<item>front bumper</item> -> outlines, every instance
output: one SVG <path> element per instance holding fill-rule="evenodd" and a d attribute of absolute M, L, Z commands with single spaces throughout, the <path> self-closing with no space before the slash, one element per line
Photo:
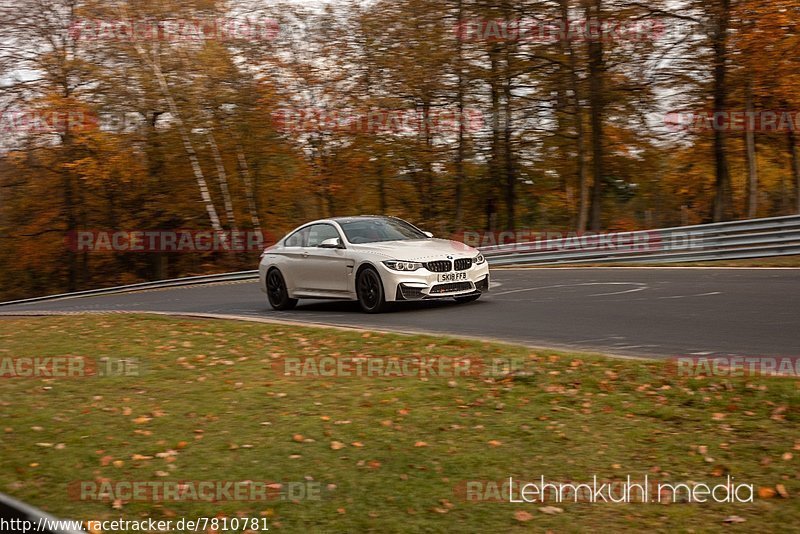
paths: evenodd
<path fill-rule="evenodd" d="M 452 271 L 448 273 L 434 273 L 424 269 L 412 272 L 397 272 L 382 266 L 382 272 L 387 300 L 402 301 L 414 301 L 457 297 L 488 292 L 489 288 L 490 276 L 488 264 L 474 265 L 466 271 Z M 455 281 L 440 281 L 440 275 L 453 274 L 453 272 L 466 273 L 466 279 Z"/>

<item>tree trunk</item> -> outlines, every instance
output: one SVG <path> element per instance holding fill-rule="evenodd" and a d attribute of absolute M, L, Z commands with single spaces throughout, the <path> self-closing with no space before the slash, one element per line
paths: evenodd
<path fill-rule="evenodd" d="M 465 149 L 465 115 L 465 76 L 463 70 L 463 45 L 461 37 L 457 35 L 456 39 L 457 53 L 456 59 L 457 81 L 457 103 L 459 127 L 455 161 L 454 204 L 455 202 L 454 230 L 459 231 L 463 230 L 463 188 L 465 173 L 464 169 Z M 457 7 L 457 24 L 461 24 L 463 15 L 463 0 L 458 0 Z"/>
<path fill-rule="evenodd" d="M 434 174 L 431 158 L 433 150 L 431 126 L 431 103 L 426 97 L 422 104 L 423 120 L 423 129 L 422 134 L 425 148 L 423 156 L 422 175 L 423 186 L 422 211 L 422 218 L 426 223 L 431 224 L 436 215 L 436 207 L 434 201 L 435 197 L 434 188 Z"/>
<path fill-rule="evenodd" d="M 800 155 L 798 155 L 797 142 L 797 136 L 792 123 L 787 133 L 787 139 L 791 160 L 792 173 L 795 190 L 795 211 L 800 215 Z"/>
<path fill-rule="evenodd" d="M 376 171 L 378 190 L 379 210 L 379 214 L 384 215 L 386 214 L 388 209 L 387 201 L 384 163 L 380 154 L 377 158 L 377 166 Z"/>
<path fill-rule="evenodd" d="M 745 134 L 746 156 L 748 171 L 748 218 L 754 218 L 757 216 L 758 204 L 758 169 L 756 155 L 756 150 L 755 133 L 752 128 L 748 126 Z M 746 110 L 749 117 L 753 110 L 752 84 L 751 80 L 748 80 L 746 90 Z"/>
<path fill-rule="evenodd" d="M 76 222 L 73 186 L 73 182 L 70 169 L 65 167 L 62 171 L 62 185 L 64 202 L 65 220 L 67 231 L 73 232 L 78 230 Z M 73 292 L 77 290 L 77 253 L 70 248 L 66 249 L 67 277 L 67 292 Z"/>
<path fill-rule="evenodd" d="M 258 232 L 262 230 L 255 199 L 254 186 L 244 151 L 240 143 L 237 147 L 237 152 L 240 174 L 243 180 L 248 204 L 248 208 L 250 212 L 253 229 Z"/>
<path fill-rule="evenodd" d="M 500 116 L 501 108 L 500 101 L 501 97 L 499 64 L 498 55 L 498 46 L 493 45 L 490 51 L 490 80 L 492 119 L 492 137 L 490 151 L 488 190 L 486 207 L 487 213 L 487 229 L 491 231 L 495 230 L 496 215 L 495 192 L 497 183 L 502 181 L 502 157 Z"/>
<path fill-rule="evenodd" d="M 208 142 L 216 168 L 218 177 L 219 184 L 226 212 L 226 219 L 231 230 L 236 231 L 237 225 L 232 200 L 230 194 L 226 171 L 224 165 L 219 149 L 212 131 L 209 128 L 208 135 Z"/>
<path fill-rule="evenodd" d="M 506 221 L 506 230 L 514 232 L 515 228 L 516 178 L 514 166 L 513 143 L 512 129 L 513 125 L 511 84 L 511 69 L 509 47 L 505 48 L 505 77 L 503 85 L 504 97 L 504 127 L 503 142 L 505 171 L 504 169 L 505 187 Z"/>
<path fill-rule="evenodd" d="M 186 153 L 189 160 L 204 204 L 213 229 L 220 234 L 220 240 L 223 244 L 227 243 L 220 221 L 196 152 L 187 131 L 166 79 L 160 67 L 160 63 L 157 55 L 159 51 L 155 51 L 152 62 L 148 57 L 145 50 L 135 39 L 133 43 L 137 53 L 145 63 L 149 65 L 152 70 L 177 126 Z"/>
<path fill-rule="evenodd" d="M 589 202 L 589 186 L 586 169 L 585 134 L 583 120 L 583 112 L 580 101 L 580 86 L 577 71 L 577 60 L 571 40 L 565 39 L 566 52 L 569 58 L 569 81 L 573 96 L 573 114 L 576 132 L 577 172 L 579 196 L 577 226 L 576 231 L 585 232 L 588 224 Z M 569 0 L 561 0 L 561 16 L 564 21 L 569 20 Z"/>
<path fill-rule="evenodd" d="M 718 0 L 719 2 L 713 39 L 714 63 L 713 91 L 714 109 L 715 114 L 726 111 L 727 101 L 727 89 L 726 85 L 727 77 L 727 37 L 730 18 L 730 0 Z M 731 188 L 726 149 L 726 134 L 722 128 L 715 128 L 713 145 L 715 165 L 715 195 L 713 211 L 713 219 L 715 223 L 731 219 Z"/>
<path fill-rule="evenodd" d="M 593 160 L 593 183 L 591 193 L 590 229 L 597 233 L 601 228 L 601 214 L 605 181 L 603 142 L 603 131 L 605 100 L 605 67 L 603 45 L 602 38 L 589 39 L 589 69 L 591 128 L 591 140 Z M 596 21 L 602 25 L 602 0 L 594 0 L 586 5 L 586 19 Z"/>

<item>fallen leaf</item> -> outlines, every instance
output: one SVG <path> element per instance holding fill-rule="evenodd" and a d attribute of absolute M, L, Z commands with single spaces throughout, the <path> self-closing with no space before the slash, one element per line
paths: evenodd
<path fill-rule="evenodd" d="M 502 445 L 502 442 L 497 440 L 491 440 L 487 443 L 492 447 L 498 447 Z"/>
<path fill-rule="evenodd" d="M 711 474 L 712 476 L 719 477 L 725 476 L 729 471 L 729 469 L 725 466 L 721 465 L 717 465 L 712 469 Z"/>
<path fill-rule="evenodd" d="M 784 485 L 782 484 L 777 484 L 775 487 L 776 491 L 780 497 L 785 498 L 789 498 L 789 494 Z"/>
<path fill-rule="evenodd" d="M 413 445 L 416 447 L 427 447 L 428 445 L 426 442 L 422 441 L 418 441 Z"/>
<path fill-rule="evenodd" d="M 746 521 L 747 520 L 739 516 L 732 515 L 727 517 L 722 521 L 725 523 L 742 523 Z"/>
<path fill-rule="evenodd" d="M 561 513 L 563 512 L 563 509 L 558 507 L 550 506 L 540 507 L 539 510 L 541 512 L 550 515 Z"/>
<path fill-rule="evenodd" d="M 338 450 L 342 449 L 346 446 L 345 444 L 338 441 L 332 441 L 330 444 L 330 448 L 333 450 Z"/>
<path fill-rule="evenodd" d="M 770 487 L 759 487 L 758 490 L 758 494 L 759 498 L 766 499 L 774 497 L 776 495 L 776 491 Z"/>

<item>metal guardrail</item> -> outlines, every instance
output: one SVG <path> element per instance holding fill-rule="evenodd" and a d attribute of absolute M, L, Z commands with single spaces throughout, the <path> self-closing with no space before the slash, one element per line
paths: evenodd
<path fill-rule="evenodd" d="M 671 263 L 754 258 L 800 254 L 800 215 L 793 216 L 730 222 L 652 230 L 603 234 L 586 234 L 551 240 L 543 240 L 481 248 L 491 265 L 529 265 L 533 266 L 579 264 Z"/>
<path fill-rule="evenodd" d="M 480 248 L 491 265 L 501 266 L 518 265 L 534 266 L 582 264 L 668 263 L 757 258 L 800 254 L 800 215 L 661 229 L 607 234 L 588 234 L 558 239 L 485 247 Z M 0 306 L 85 297 L 154 289 L 257 279 L 259 271 L 253 270 L 151 282 L 4 302 Z M 592 239 L 596 246 L 592 248 Z"/>
<path fill-rule="evenodd" d="M 33 303 L 42 301 L 57 300 L 94 296 L 152 289 L 156 289 L 235 281 L 258 279 L 258 270 L 227 273 L 158 281 L 139 283 L 130 285 L 60 294 L 5 302 L 0 302 L 0 306 Z"/>

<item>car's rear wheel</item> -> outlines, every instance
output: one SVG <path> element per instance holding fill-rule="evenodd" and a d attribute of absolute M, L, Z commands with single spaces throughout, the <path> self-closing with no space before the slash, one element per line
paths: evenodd
<path fill-rule="evenodd" d="M 278 269 L 272 269 L 268 272 L 266 282 L 268 299 L 272 308 L 279 311 L 290 310 L 296 306 L 298 300 L 290 298 L 288 292 L 283 276 Z"/>
<path fill-rule="evenodd" d="M 367 313 L 379 313 L 386 308 L 386 302 L 382 282 L 378 273 L 372 267 L 367 267 L 360 271 L 356 282 L 358 301 L 363 311 Z"/>
<path fill-rule="evenodd" d="M 457 303 L 467 303 L 472 302 L 478 300 L 481 296 L 481 294 L 472 294 L 474 295 L 470 295 L 461 297 L 454 297 Z"/>

